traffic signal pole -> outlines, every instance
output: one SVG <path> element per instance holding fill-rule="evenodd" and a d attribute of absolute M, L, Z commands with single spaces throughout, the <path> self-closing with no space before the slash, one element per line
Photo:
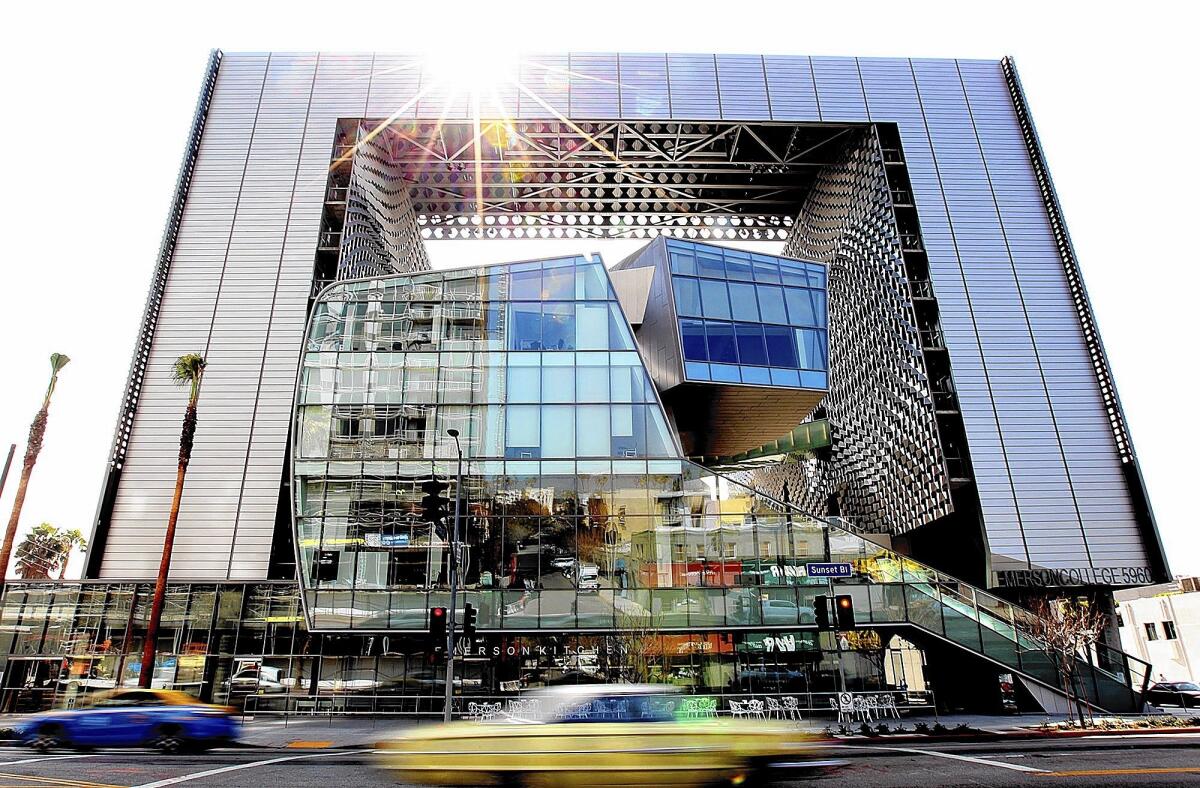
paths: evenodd
<path fill-rule="evenodd" d="M 443 722 L 450 722 L 452 718 L 453 688 L 455 659 L 457 576 L 459 551 L 458 547 L 462 497 L 462 452 L 458 437 L 458 431 L 453 429 L 446 432 L 455 440 L 458 456 L 453 522 L 450 534 L 450 548 L 448 562 L 448 580 L 450 588 L 449 604 L 447 620 L 446 679 Z"/>

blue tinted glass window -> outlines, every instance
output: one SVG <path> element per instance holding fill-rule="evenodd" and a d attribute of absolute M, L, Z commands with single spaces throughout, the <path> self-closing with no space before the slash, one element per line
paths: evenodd
<path fill-rule="evenodd" d="M 706 322 L 706 330 L 709 360 L 717 362 L 737 363 L 737 356 L 733 325 L 729 323 Z"/>
<path fill-rule="evenodd" d="M 703 321 L 682 319 L 680 322 L 683 350 L 685 360 L 704 361 L 708 359 Z"/>
<path fill-rule="evenodd" d="M 827 369 L 827 363 L 825 347 L 825 332 L 811 329 L 795 329 L 799 366 L 804 369 L 821 370 Z"/>
<path fill-rule="evenodd" d="M 677 313 L 682 316 L 700 316 L 704 313 L 701 311 L 699 280 L 682 277 L 674 277 L 675 298 Z"/>
<path fill-rule="evenodd" d="M 811 290 L 810 293 L 812 299 L 814 314 L 814 325 L 821 327 L 827 327 L 827 315 L 826 294 L 824 290 Z"/>
<path fill-rule="evenodd" d="M 613 456 L 645 457 L 645 406 L 613 404 L 611 408 L 611 431 Z"/>
<path fill-rule="evenodd" d="M 548 350 L 571 350 L 575 349 L 576 330 L 575 325 L 575 303 L 544 303 L 542 313 L 542 348 Z"/>
<path fill-rule="evenodd" d="M 794 341 L 793 330 L 785 326 L 765 325 L 764 329 L 768 361 L 771 366 L 782 367 L 797 367 L 797 356 Z"/>
<path fill-rule="evenodd" d="M 808 267 L 808 281 L 810 286 L 823 289 L 826 285 L 826 269 L 822 266 L 813 265 Z"/>
<path fill-rule="evenodd" d="M 506 409 L 506 457 L 518 459 L 525 457 L 537 458 L 540 452 L 540 408 L 536 405 L 508 405 Z"/>
<path fill-rule="evenodd" d="M 576 272 L 575 296 L 577 299 L 594 300 L 608 298 L 608 284 L 606 276 L 601 266 L 596 264 L 581 265 Z"/>
<path fill-rule="evenodd" d="M 771 383 L 770 370 L 765 367 L 740 366 L 740 370 L 743 383 L 752 384 L 768 385 Z"/>
<path fill-rule="evenodd" d="M 710 380 L 709 365 L 705 363 L 693 362 L 685 363 L 685 373 L 687 378 L 691 380 Z"/>
<path fill-rule="evenodd" d="M 804 287 L 808 286 L 807 266 L 803 262 L 788 260 L 781 260 L 780 263 L 783 284 L 788 285 Z"/>
<path fill-rule="evenodd" d="M 710 376 L 713 381 L 720 382 L 740 382 L 741 380 L 739 369 L 736 365 L 718 364 L 710 364 Z"/>
<path fill-rule="evenodd" d="M 731 282 L 729 286 L 729 292 L 732 309 L 732 316 L 734 320 L 758 322 L 759 316 L 754 284 Z"/>
<path fill-rule="evenodd" d="M 776 258 L 768 257 L 761 255 L 752 255 L 755 281 L 767 283 L 776 284 L 780 283 L 779 262 Z"/>
<path fill-rule="evenodd" d="M 507 401 L 516 403 L 525 402 L 538 402 L 540 397 L 540 367 L 527 367 L 509 366 L 507 370 L 508 383 L 507 388 Z"/>
<path fill-rule="evenodd" d="M 696 262 L 694 256 L 688 252 L 673 250 L 670 253 L 671 269 L 673 273 L 679 274 L 696 275 Z"/>
<path fill-rule="evenodd" d="M 541 298 L 549 300 L 570 299 L 575 298 L 575 267 L 560 267 L 546 270 L 542 272 Z"/>
<path fill-rule="evenodd" d="M 514 303 L 510 304 L 509 350 L 537 350 L 541 348 L 541 305 L 537 303 Z"/>
<path fill-rule="evenodd" d="M 704 316 L 709 318 L 726 319 L 730 318 L 730 310 L 726 283 L 722 281 L 705 280 L 700 282 Z"/>
<path fill-rule="evenodd" d="M 785 288 L 785 295 L 790 325 L 797 325 L 812 326 L 816 325 L 812 302 L 810 298 L 810 291 L 797 288 Z"/>
<path fill-rule="evenodd" d="M 609 312 L 609 305 L 602 303 L 595 304 L 589 303 L 580 303 L 576 305 L 576 340 L 575 345 L 577 350 L 604 350 L 608 348 L 609 332 L 608 328 Z"/>
<path fill-rule="evenodd" d="M 742 253 L 725 250 L 725 267 L 728 278 L 732 280 L 749 281 L 753 281 L 753 275 L 750 260 L 750 255 L 747 253 Z"/>
<path fill-rule="evenodd" d="M 546 405 L 541 407 L 541 457 L 575 457 L 575 417 L 574 408 L 569 405 Z"/>
<path fill-rule="evenodd" d="M 800 386 L 800 376 L 798 371 L 794 369 L 771 369 L 771 380 L 774 385 L 791 386 Z"/>
<path fill-rule="evenodd" d="M 576 379 L 577 399 L 581 402 L 609 402 L 609 386 L 608 367 L 579 367 L 576 371 Z"/>
<path fill-rule="evenodd" d="M 713 250 L 707 250 L 701 247 L 697 249 L 696 255 L 697 265 L 697 272 L 702 276 L 718 278 L 724 278 L 726 274 L 722 256 L 719 251 Z"/>
<path fill-rule="evenodd" d="M 556 402 L 567 403 L 576 401 L 575 384 L 575 371 L 573 367 L 554 367 L 542 367 L 541 396 L 541 402 Z"/>
<path fill-rule="evenodd" d="M 782 288 L 768 285 L 759 285 L 757 289 L 762 322 L 771 323 L 787 324 L 787 313 L 785 308 Z"/>
<path fill-rule="evenodd" d="M 581 405 L 576 408 L 577 456 L 582 457 L 609 457 L 611 452 L 610 443 L 609 405 Z"/>
<path fill-rule="evenodd" d="M 826 372 L 804 371 L 800 373 L 802 386 L 810 388 L 828 388 L 828 376 Z"/>
<path fill-rule="evenodd" d="M 628 324 L 623 316 L 617 303 L 611 301 L 608 305 L 610 313 L 609 322 L 609 348 L 613 350 L 633 350 L 634 346 L 632 336 Z"/>
<path fill-rule="evenodd" d="M 675 455 L 674 444 L 666 427 L 665 420 L 656 405 L 645 408 L 646 420 L 646 454 L 650 457 L 666 457 Z"/>
<path fill-rule="evenodd" d="M 511 274 L 510 299 L 518 299 L 541 300 L 541 270 L 531 270 L 529 271 L 515 271 Z"/>
<path fill-rule="evenodd" d="M 752 324 L 738 323 L 736 329 L 738 355 L 742 364 L 767 365 L 767 356 L 763 333 L 763 327 L 758 324 Z"/>
<path fill-rule="evenodd" d="M 502 303 L 490 303 L 486 305 L 485 320 L 485 338 L 491 340 L 499 340 L 503 339 L 504 320 L 503 316 L 506 304 Z"/>

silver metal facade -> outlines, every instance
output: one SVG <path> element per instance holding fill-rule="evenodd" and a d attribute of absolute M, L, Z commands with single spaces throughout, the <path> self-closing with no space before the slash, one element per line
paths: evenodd
<path fill-rule="evenodd" d="M 498 98 L 518 118 L 736 120 L 897 123 L 902 140 L 972 456 L 993 569 L 1153 566 L 1159 558 L 1137 513 L 1064 264 L 1001 62 L 979 61 L 684 55 L 561 54 L 526 58 L 519 79 L 532 90 L 502 87 Z M 94 574 L 108 578 L 151 577 L 169 506 L 183 393 L 170 384 L 167 369 L 178 354 L 199 350 L 209 357 L 195 450 L 185 492 L 172 572 L 179 579 L 256 579 L 266 574 L 332 141 L 337 118 L 466 118 L 468 99 L 436 88 L 411 55 L 227 53 L 221 63 L 178 236 L 102 557 Z"/>

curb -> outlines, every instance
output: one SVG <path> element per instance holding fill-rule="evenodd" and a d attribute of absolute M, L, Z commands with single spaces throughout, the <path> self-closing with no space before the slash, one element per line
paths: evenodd
<path fill-rule="evenodd" d="M 1005 740 L 1046 740 L 1106 736 L 1191 734 L 1200 733 L 1200 727 L 1170 727 L 1168 728 L 1140 728 L 1052 731 L 1029 730 L 1005 732 L 983 732 L 976 734 L 960 734 L 934 735 L 912 734 L 864 736 L 858 735 L 833 737 L 835 741 L 885 743 L 936 743 L 959 742 L 965 743 L 990 742 Z"/>

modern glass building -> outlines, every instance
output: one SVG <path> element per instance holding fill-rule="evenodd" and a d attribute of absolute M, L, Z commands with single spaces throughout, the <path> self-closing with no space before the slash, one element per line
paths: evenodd
<path fill-rule="evenodd" d="M 460 594 L 480 611 L 479 635 L 463 644 L 462 703 L 562 681 L 664 680 L 710 694 L 796 697 L 819 709 L 840 686 L 949 707 L 995 707 L 997 674 L 1013 673 L 1024 705 L 1054 707 L 1060 686 L 1019 605 L 1033 596 L 1074 596 L 1108 607 L 1113 588 L 1165 580 L 1168 572 L 1128 431 L 1055 192 L 1013 62 L 658 54 L 552 54 L 525 57 L 473 101 L 415 55 L 212 53 L 135 352 L 97 512 L 85 580 L 71 584 L 9 583 L 0 614 L 1 708 L 47 705 L 136 676 L 147 584 L 155 575 L 172 489 L 180 401 L 167 376 L 177 355 L 201 350 L 210 362 L 171 568 L 172 586 L 155 681 L 251 702 L 434 713 L 446 681 L 428 658 L 427 609 L 448 602 L 446 526 L 421 520 L 418 486 L 432 477 L 455 480 L 462 447 L 465 537 Z M 1086 693 L 1102 709 L 1136 708 L 1148 667 L 1102 646 L 1084 669 Z M 504 240 L 643 239 L 645 246 L 607 271 L 598 257 L 507 262 Z M 857 630 L 817 632 L 814 597 L 843 590 L 854 597 Z M 429 248 L 442 239 L 477 242 L 479 268 L 431 271 Z M 835 583 L 813 564 L 849 565 Z"/>

